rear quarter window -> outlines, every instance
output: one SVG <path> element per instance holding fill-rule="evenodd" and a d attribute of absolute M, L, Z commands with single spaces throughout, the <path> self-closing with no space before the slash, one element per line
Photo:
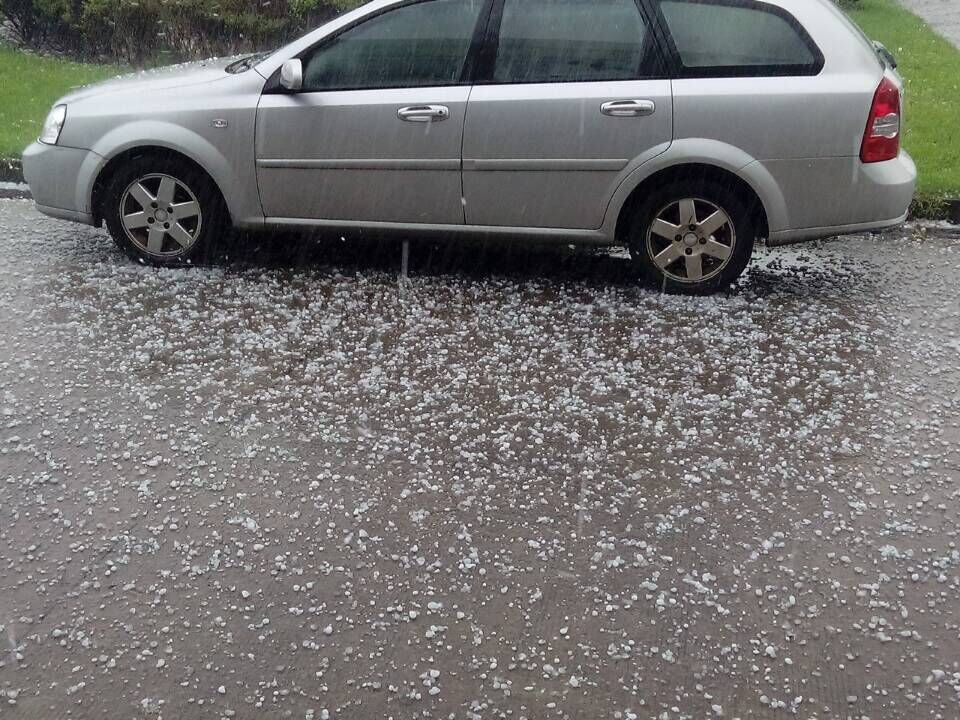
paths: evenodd
<path fill-rule="evenodd" d="M 728 75 L 740 76 L 761 75 L 815 75 L 823 66 L 823 55 L 797 21 L 785 11 L 775 6 L 748 0 L 662 0 L 660 8 L 681 66 L 681 75 L 686 77 Z"/>

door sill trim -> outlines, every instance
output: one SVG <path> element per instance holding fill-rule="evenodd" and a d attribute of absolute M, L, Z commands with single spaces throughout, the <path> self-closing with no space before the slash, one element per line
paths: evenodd
<path fill-rule="evenodd" d="M 439 236 L 445 235 L 452 236 L 462 235 L 481 236 L 513 236 L 552 241 L 602 245 L 612 244 L 612 239 L 608 238 L 601 229 L 578 229 L 450 224 L 437 224 L 377 221 L 359 221 L 274 217 L 265 217 L 264 222 L 265 227 L 284 228 L 317 228 L 388 232 L 414 232 Z"/>

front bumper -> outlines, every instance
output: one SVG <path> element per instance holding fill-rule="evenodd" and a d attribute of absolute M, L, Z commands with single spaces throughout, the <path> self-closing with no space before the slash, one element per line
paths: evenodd
<path fill-rule="evenodd" d="M 98 168 L 103 160 L 98 154 L 88 150 L 33 142 L 23 153 L 22 162 L 24 175 L 38 209 L 45 214 L 62 219 L 93 225 L 95 221 L 92 211 L 90 190 Z"/>

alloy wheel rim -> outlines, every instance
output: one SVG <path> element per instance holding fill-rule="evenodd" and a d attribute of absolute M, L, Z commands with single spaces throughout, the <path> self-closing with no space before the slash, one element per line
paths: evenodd
<path fill-rule="evenodd" d="M 682 283 L 696 283 L 709 280 L 721 273 L 731 260 L 736 242 L 735 230 L 728 214 L 716 204 L 700 198 L 684 198 L 673 202 L 659 210 L 647 232 L 646 247 L 650 259 L 663 275 L 671 280 Z"/>
<path fill-rule="evenodd" d="M 202 224 L 202 212 L 196 196 L 186 184 L 174 177 L 159 172 L 143 176 L 131 183 L 122 195 L 119 210 L 121 223 L 127 236 L 134 245 L 146 254 L 157 257 L 166 257 L 182 255 L 197 242 Z"/>

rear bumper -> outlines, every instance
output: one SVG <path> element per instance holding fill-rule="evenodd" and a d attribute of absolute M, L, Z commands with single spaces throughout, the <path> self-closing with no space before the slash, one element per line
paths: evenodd
<path fill-rule="evenodd" d="M 809 228 L 771 233 L 767 241 L 767 246 L 777 246 L 834 236 L 878 231 L 898 226 L 906 221 L 909 212 L 905 212 L 896 218 L 865 223 Z"/>
<path fill-rule="evenodd" d="M 94 224 L 88 189 L 102 158 L 94 152 L 82 149 L 50 145 L 34 142 L 24 151 L 22 160 L 24 177 L 29 186 L 38 210 L 50 216 L 87 224 Z"/>
<path fill-rule="evenodd" d="M 843 234 L 879 230 L 900 224 L 906 219 L 914 193 L 917 175 L 915 163 L 905 151 L 893 160 L 879 163 L 864 164 L 857 158 L 835 158 L 816 160 L 773 161 L 767 164 L 788 199 L 788 221 L 785 227 L 771 228 L 767 244 L 777 245 Z"/>

